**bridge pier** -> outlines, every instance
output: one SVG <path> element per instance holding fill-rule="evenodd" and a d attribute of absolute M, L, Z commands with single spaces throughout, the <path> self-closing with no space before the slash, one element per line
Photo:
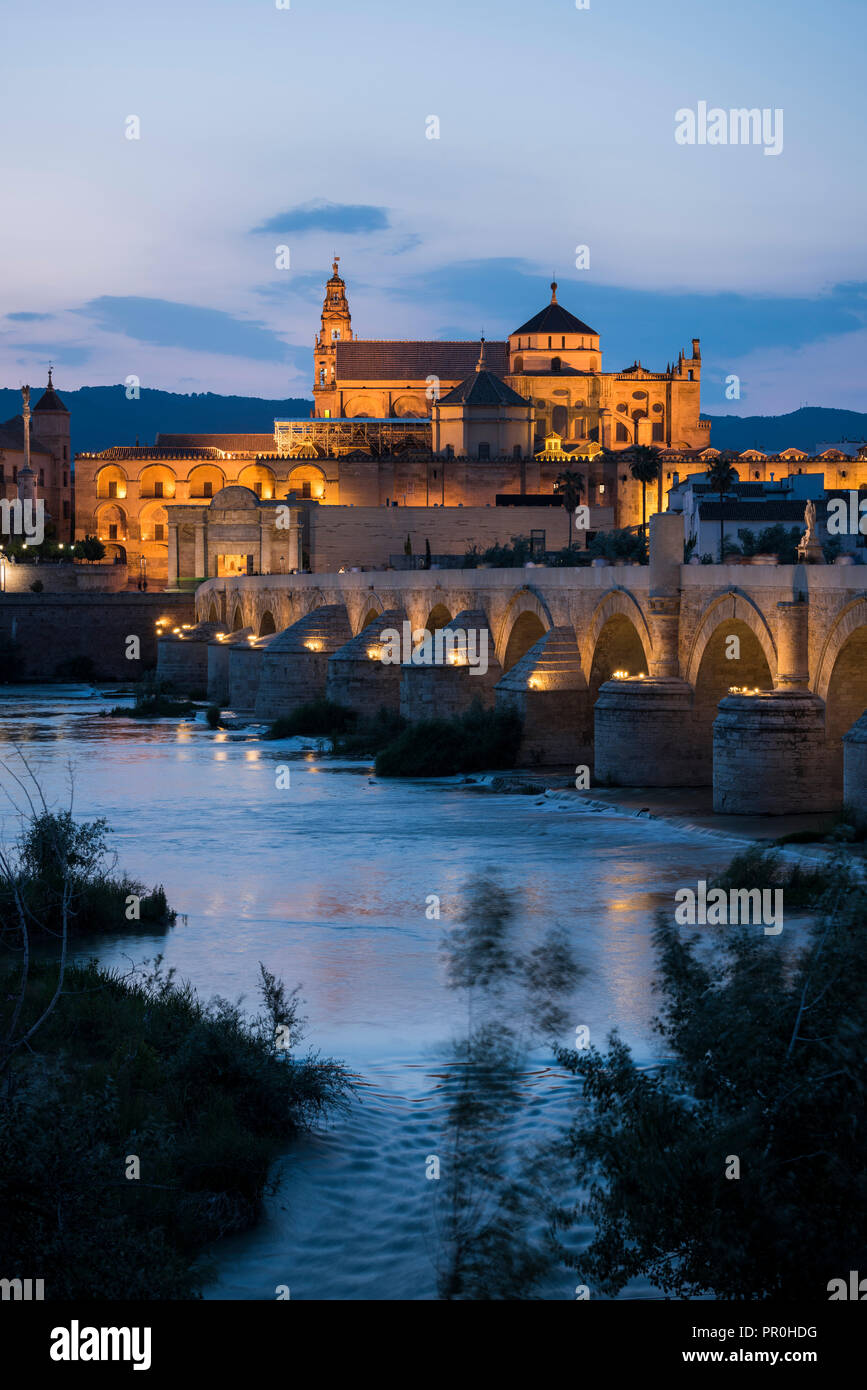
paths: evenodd
<path fill-rule="evenodd" d="M 256 718 L 269 721 L 290 713 L 301 705 L 325 697 L 329 658 L 351 639 L 352 634 L 345 604 L 319 606 L 281 632 L 272 636 L 265 655 L 255 706 Z"/>
<path fill-rule="evenodd" d="M 403 609 L 393 609 L 382 613 L 357 635 L 332 655 L 328 663 L 326 690 L 327 698 L 363 715 L 375 713 L 380 708 L 398 711 L 400 703 L 400 664 L 382 662 L 382 633 L 393 628 L 400 634 L 407 617 Z"/>
<path fill-rule="evenodd" d="M 550 629 L 498 682 L 495 691 L 495 707 L 514 709 L 523 719 L 523 732 L 518 758 L 519 765 L 592 765 L 592 717 L 587 686 L 582 671 L 574 631 L 570 626 Z"/>
<path fill-rule="evenodd" d="M 502 671 L 495 654 L 494 644 L 485 613 L 481 610 L 463 610 L 449 623 L 418 646 L 413 653 L 413 661 L 402 664 L 400 679 L 400 713 L 411 722 L 439 717 L 450 718 L 462 714 L 477 700 L 486 708 L 493 708 L 495 687 Z M 487 652 L 487 670 L 470 666 L 467 660 L 467 637 L 475 633 L 475 653 Z M 444 644 L 442 661 L 436 661 L 440 640 Z"/>
<path fill-rule="evenodd" d="M 193 626 L 168 633 L 157 639 L 157 680 L 184 694 L 204 694 L 208 684 L 208 648 L 217 633 L 226 631 L 222 624 L 210 622 L 200 622 Z"/>
<path fill-rule="evenodd" d="M 804 689 L 779 689 L 750 695 L 731 695 L 720 701 L 713 737 L 713 808 L 717 813 L 779 815 L 800 812 L 822 812 L 836 810 L 841 803 L 837 756 L 826 747 L 824 701 Z"/>
<path fill-rule="evenodd" d="M 253 629 L 248 627 L 230 634 L 220 633 L 209 642 L 207 650 L 207 693 L 209 702 L 223 706 L 228 704 L 230 696 L 229 665 L 229 655 L 230 649 L 253 634 Z"/>
<path fill-rule="evenodd" d="M 693 741 L 693 687 L 677 677 L 611 679 L 601 686 L 594 710 L 595 736 L 594 759 L 594 782 L 607 785 L 673 787 L 708 785 L 708 765 Z"/>
<path fill-rule="evenodd" d="M 228 654 L 228 703 L 233 712 L 251 716 L 254 712 L 267 648 L 274 640 L 274 634 L 259 639 L 251 634 L 230 647 Z M 240 633 L 232 634 L 240 639 Z"/>

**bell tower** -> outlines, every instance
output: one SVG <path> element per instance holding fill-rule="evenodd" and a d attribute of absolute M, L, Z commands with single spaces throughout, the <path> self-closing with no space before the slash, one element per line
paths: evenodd
<path fill-rule="evenodd" d="M 336 396 L 336 363 L 338 342 L 352 340 L 351 318 L 344 281 L 339 274 L 339 256 L 335 255 L 333 263 L 333 274 L 327 283 L 321 318 L 321 327 L 316 339 L 314 357 L 314 391 L 315 413 L 318 418 L 339 413 L 333 407 L 333 400 Z"/>

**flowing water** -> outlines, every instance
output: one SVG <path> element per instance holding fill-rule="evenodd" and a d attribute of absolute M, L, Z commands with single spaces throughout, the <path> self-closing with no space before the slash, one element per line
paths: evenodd
<path fill-rule="evenodd" d="M 48 799 L 65 799 L 71 776 L 78 815 L 107 817 L 120 867 L 150 885 L 161 883 L 179 916 L 175 928 L 159 933 L 121 931 L 88 952 L 121 969 L 159 953 L 203 996 L 242 997 L 255 1012 L 258 961 L 303 991 L 310 1044 L 344 1061 L 359 1080 L 350 1113 L 291 1146 L 280 1166 L 282 1182 L 256 1229 L 220 1242 L 213 1252 L 217 1274 L 205 1297 L 273 1300 L 277 1286 L 289 1285 L 292 1299 L 427 1299 L 435 1297 L 438 1248 L 435 1181 L 425 1179 L 426 1156 L 442 1152 L 449 1045 L 465 1023 L 464 1005 L 446 986 L 441 950 L 443 928 L 459 914 L 462 887 L 473 872 L 492 867 L 519 898 L 521 939 L 529 946 L 553 922 L 564 925 L 586 974 L 573 995 L 574 1026 L 587 1025 L 596 1044 L 615 1026 L 645 1064 L 658 1057 L 650 932 L 656 908 L 671 905 L 673 891 L 721 869 L 740 845 L 721 836 L 610 810 L 587 810 L 586 800 L 568 792 L 534 796 L 494 793 L 453 781 L 380 782 L 365 768 L 299 750 L 299 741 L 264 743 L 248 733 L 212 732 L 201 722 L 105 719 L 100 712 L 117 701 L 84 687 L 0 689 L 0 755 L 11 764 L 11 740 L 23 750 Z M 567 1117 L 576 1084 L 545 1053 L 536 1053 L 523 1079 L 528 1099 L 518 1138 L 537 1138 Z M 574 1298 L 575 1275 L 563 1272 L 543 1290 L 552 1299 Z M 429 894 L 441 898 L 440 921 L 426 916 Z M 7 838 L 17 827 L 8 806 L 0 812 Z M 290 768 L 289 787 L 277 787 L 279 766 Z"/>

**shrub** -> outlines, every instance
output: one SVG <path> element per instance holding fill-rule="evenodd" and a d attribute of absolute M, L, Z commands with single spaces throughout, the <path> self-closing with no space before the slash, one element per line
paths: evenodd
<path fill-rule="evenodd" d="M 191 988 L 161 973 L 159 960 L 145 978 L 123 978 L 93 962 L 68 968 L 58 1004 L 12 1064 L 12 1081 L 0 1103 L 0 1267 L 12 1271 L 39 1271 L 50 1299 L 156 1299 L 197 1297 L 208 1272 L 200 1253 L 214 1239 L 249 1226 L 260 1212 L 271 1165 L 290 1139 L 330 1110 L 345 1106 L 350 1088 L 343 1068 L 335 1061 L 297 1052 L 303 1032 L 296 992 L 287 996 L 281 983 L 260 966 L 266 1012 L 249 1023 L 224 999 L 201 1005 Z M 56 985 L 56 965 L 43 961 L 31 965 L 23 1021 L 29 1024 L 48 1003 Z M 21 973 L 8 965 L 0 976 L 0 1001 L 14 996 Z M 140 1181 L 127 1180 L 125 1155 L 138 1155 L 141 1165 Z M 277 1024 L 285 1025 L 293 1054 L 276 1048 Z"/>
<path fill-rule="evenodd" d="M 274 739 L 302 735 L 334 737 L 353 728 L 357 720 L 357 713 L 325 698 L 302 704 L 288 715 L 277 718 L 263 737 Z"/>
<path fill-rule="evenodd" d="M 426 720 L 410 725 L 376 756 L 376 773 L 385 777 L 414 777 L 447 776 L 462 772 L 514 767 L 523 726 L 520 717 L 512 710 L 484 710 L 477 701 L 468 712 L 454 719 Z"/>

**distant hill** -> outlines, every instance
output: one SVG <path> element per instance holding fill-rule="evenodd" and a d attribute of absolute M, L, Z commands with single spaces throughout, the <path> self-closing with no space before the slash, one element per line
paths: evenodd
<path fill-rule="evenodd" d="M 740 452 L 753 447 L 768 453 L 777 453 L 789 446 L 814 454 L 832 446 L 854 455 L 860 444 L 867 443 L 867 414 L 846 410 L 816 407 L 806 407 L 781 416 L 701 416 L 711 421 L 711 442 L 714 447 Z"/>
<path fill-rule="evenodd" d="M 313 401 L 297 398 L 276 400 L 205 393 L 186 395 L 143 388 L 139 400 L 127 400 L 124 385 L 65 390 L 58 384 L 59 395 L 71 413 L 72 452 L 97 452 L 112 445 L 153 444 L 157 432 L 174 433 L 271 433 L 275 417 L 308 417 L 313 408 Z M 20 391 L 0 388 L 0 422 L 21 412 Z M 41 390 L 34 387 L 30 395 L 33 403 L 38 400 Z"/>
<path fill-rule="evenodd" d="M 271 433 L 275 417 L 309 417 L 313 402 L 299 397 L 279 400 L 205 393 L 187 395 L 144 388 L 138 401 L 127 400 L 123 385 L 84 388 L 59 392 L 72 415 L 72 451 L 98 451 L 113 445 L 152 444 L 157 433 Z M 792 446 L 814 454 L 833 444 L 854 455 L 860 442 L 867 442 L 867 413 L 809 406 L 782 416 L 702 416 L 711 421 L 711 440 L 715 447 L 740 451 L 754 447 L 770 454 Z M 20 392 L 0 388 L 0 422 L 20 412 Z M 33 389 L 34 403 L 42 390 Z"/>

